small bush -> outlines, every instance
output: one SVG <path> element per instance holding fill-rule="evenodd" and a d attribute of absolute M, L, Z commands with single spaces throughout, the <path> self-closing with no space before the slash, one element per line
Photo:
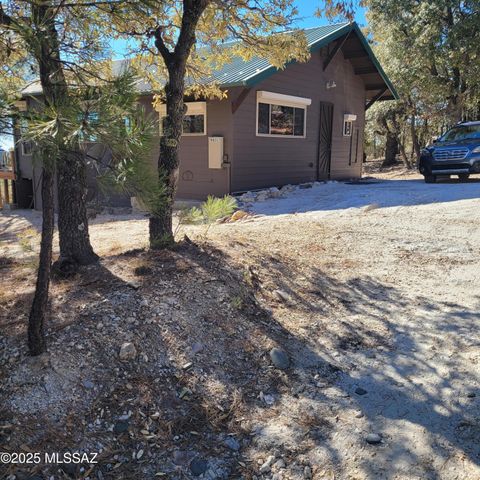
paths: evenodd
<path fill-rule="evenodd" d="M 200 207 L 195 207 L 185 210 L 180 213 L 180 221 L 185 224 L 211 224 L 218 220 L 231 215 L 237 207 L 237 202 L 233 197 L 226 195 L 223 198 L 217 198 L 212 196 L 208 196 L 207 200 L 200 205 Z"/>

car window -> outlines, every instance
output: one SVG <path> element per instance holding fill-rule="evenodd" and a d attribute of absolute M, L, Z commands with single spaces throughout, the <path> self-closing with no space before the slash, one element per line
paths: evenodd
<path fill-rule="evenodd" d="M 458 126 L 453 128 L 446 133 L 441 139 L 441 141 L 456 141 L 468 139 L 480 139 L 480 125 L 466 125 L 462 126 Z"/>

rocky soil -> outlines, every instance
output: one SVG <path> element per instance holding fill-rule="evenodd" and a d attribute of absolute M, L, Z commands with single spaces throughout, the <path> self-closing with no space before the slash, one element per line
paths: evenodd
<path fill-rule="evenodd" d="M 414 182 L 364 185 L 326 185 L 289 192 L 290 196 L 250 202 L 251 214 L 233 223 L 184 229 L 190 239 L 171 252 L 151 253 L 138 248 L 145 239 L 146 221 L 139 217 L 95 219 L 91 236 L 104 257 L 99 265 L 86 268 L 75 278 L 53 281 L 47 355 L 29 358 L 25 347 L 25 321 L 34 282 L 35 237 L 31 239 L 33 253 L 21 233 L 31 222 L 18 215 L 1 217 L 2 241 L 0 316 L 2 335 L 0 346 L 0 452 L 98 452 L 98 463 L 0 465 L 1 478 L 178 479 L 480 479 L 480 335 L 479 184 L 425 186 Z"/>

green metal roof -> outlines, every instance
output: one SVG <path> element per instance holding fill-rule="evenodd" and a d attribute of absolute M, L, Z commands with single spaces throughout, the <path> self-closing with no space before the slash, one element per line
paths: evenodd
<path fill-rule="evenodd" d="M 270 64 L 266 59 L 258 57 L 254 57 L 248 60 L 244 60 L 240 57 L 235 57 L 232 62 L 225 65 L 213 74 L 214 79 L 224 87 L 243 86 L 250 86 L 261 80 L 267 72 L 275 73 L 278 70 Z M 311 28 L 303 30 L 310 48 L 323 39 L 330 38 L 337 31 L 349 25 L 347 22 L 342 24 L 330 25 Z"/>
<path fill-rule="evenodd" d="M 241 86 L 250 87 L 267 78 L 279 70 L 270 64 L 265 58 L 255 57 L 246 61 L 237 56 L 231 63 L 225 65 L 219 70 L 213 74 L 214 79 L 224 87 L 228 87 Z M 367 40 L 356 22 L 351 22 L 310 28 L 304 30 L 305 35 L 311 52 L 317 51 L 321 48 L 351 32 L 356 33 L 363 47 L 394 98 L 399 99 L 398 94 L 375 56 Z"/>
<path fill-rule="evenodd" d="M 277 72 L 277 68 L 273 66 L 264 58 L 256 57 L 246 60 L 236 56 L 230 63 L 224 65 L 218 70 L 213 73 L 211 78 L 205 81 L 216 81 L 224 88 L 240 86 L 251 87 Z M 355 33 L 377 72 L 382 78 L 386 88 L 390 91 L 393 98 L 398 99 L 398 94 L 376 58 L 366 38 L 357 24 L 353 22 L 315 27 L 303 30 L 311 52 L 314 52 L 336 40 L 341 38 L 350 33 Z M 37 80 L 22 91 L 23 95 L 30 95 L 41 94 L 41 86 Z M 137 84 L 138 91 L 145 94 L 151 92 L 151 87 L 140 78 Z M 126 59 L 112 62 L 114 71 L 121 71 L 123 66 L 130 61 Z M 226 48 L 234 43 L 224 45 Z"/>

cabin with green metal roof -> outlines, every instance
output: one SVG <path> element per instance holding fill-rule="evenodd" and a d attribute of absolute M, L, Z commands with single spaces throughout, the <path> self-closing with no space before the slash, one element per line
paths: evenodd
<path fill-rule="evenodd" d="M 180 167 L 177 199 L 203 199 L 210 195 L 217 196 L 276 186 L 334 179 L 350 179 L 361 177 L 364 145 L 365 112 L 374 102 L 398 98 L 396 91 L 372 51 L 367 40 L 355 22 L 305 29 L 305 33 L 311 54 L 307 62 L 291 62 L 283 70 L 276 69 L 267 60 L 256 57 L 246 60 L 237 58 L 214 73 L 214 79 L 226 92 L 225 99 L 188 102 L 180 148 Z M 154 111 L 152 94 L 147 84 L 139 82 L 141 101 L 149 111 Z M 90 200 L 101 192 L 95 185 L 95 178 L 90 178 Z M 160 136 L 165 109 L 160 105 L 157 109 Z M 38 86 L 32 85 L 23 92 L 26 97 L 38 94 Z M 18 155 L 21 163 L 29 153 L 19 143 Z M 115 197 L 112 201 L 116 204 L 127 204 L 129 199 Z M 152 162 L 158 162 L 158 146 L 152 152 Z M 35 194 L 35 206 L 39 209 L 39 195 Z"/>

